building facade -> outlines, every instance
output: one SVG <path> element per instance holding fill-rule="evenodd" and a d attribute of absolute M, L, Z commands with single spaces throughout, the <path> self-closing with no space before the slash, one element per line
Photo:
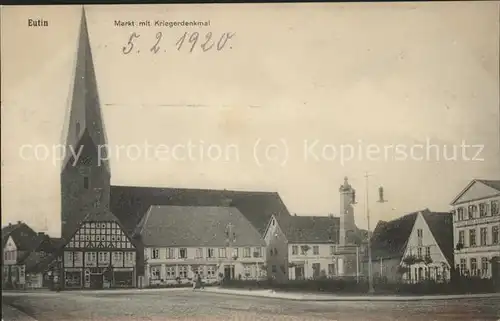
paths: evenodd
<path fill-rule="evenodd" d="M 170 285 L 188 283 L 195 277 L 200 276 L 204 283 L 213 283 L 226 279 L 258 280 L 265 279 L 265 243 L 260 234 L 238 209 L 233 207 L 173 206 L 152 206 L 138 225 L 136 232 L 144 247 L 145 267 L 145 285 L 150 286 Z"/>
<path fill-rule="evenodd" d="M 421 211 L 408 214 L 388 222 L 380 221 L 374 230 L 371 243 L 372 251 L 372 269 L 373 277 L 383 282 L 396 283 L 418 283 L 428 280 L 439 282 L 449 282 L 451 275 L 451 269 L 453 265 L 453 246 L 452 239 L 453 235 L 452 220 L 452 213 L 433 212 L 426 209 Z M 363 275 L 368 275 L 368 259 L 365 255 L 363 267 Z"/>
<path fill-rule="evenodd" d="M 10 224 L 2 229 L 3 256 L 2 261 L 2 286 L 6 288 L 21 288 L 32 287 L 31 282 L 31 269 L 34 258 L 41 258 L 53 252 L 54 246 L 49 236 L 42 232 L 36 232 L 25 223 L 21 222 L 17 222 L 17 224 Z"/>
<path fill-rule="evenodd" d="M 360 259 L 363 252 L 362 243 L 365 233 L 357 228 L 354 222 L 353 204 L 355 203 L 355 191 L 348 182 L 347 177 L 339 189 L 341 200 L 341 217 L 327 216 L 273 216 L 270 221 L 264 237 L 267 245 L 267 260 L 268 274 L 279 281 L 283 281 L 291 279 L 307 279 L 325 277 L 348 277 L 360 276 Z"/>
<path fill-rule="evenodd" d="M 451 204 L 454 217 L 453 221 L 455 250 L 454 248 L 455 264 L 457 269 L 461 275 L 488 278 L 492 277 L 493 268 L 492 264 L 499 264 L 498 259 L 500 256 L 500 181 L 475 179 L 467 185 L 465 189 L 453 200 Z"/>
<path fill-rule="evenodd" d="M 64 247 L 62 254 L 63 278 L 62 289 L 75 289 L 86 288 L 91 289 L 136 287 L 137 274 L 136 269 L 136 247 L 122 229 L 117 220 L 108 213 L 108 219 L 103 215 L 89 215 L 82 223 L 80 227 Z"/>

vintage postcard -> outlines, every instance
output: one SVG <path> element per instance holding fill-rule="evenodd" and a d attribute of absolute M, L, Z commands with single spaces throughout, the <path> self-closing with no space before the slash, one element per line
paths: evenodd
<path fill-rule="evenodd" d="M 24 6 L 1 6 L 1 108 L 2 320 L 350 320 L 500 320 L 500 88 L 499 76 L 500 2 L 484 2 L 355 3 Z"/>

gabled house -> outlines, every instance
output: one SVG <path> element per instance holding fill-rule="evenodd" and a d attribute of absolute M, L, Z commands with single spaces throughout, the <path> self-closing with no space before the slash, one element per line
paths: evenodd
<path fill-rule="evenodd" d="M 269 276 L 279 281 L 301 279 L 319 278 L 321 276 L 334 276 L 339 274 L 335 253 L 335 248 L 339 242 L 339 235 L 338 231 L 339 223 L 339 218 L 331 216 L 299 216 L 281 217 L 273 216 L 270 221 L 264 237 L 267 245 L 267 268 Z"/>
<path fill-rule="evenodd" d="M 456 267 L 461 274 L 467 276 L 476 276 L 484 278 L 492 278 L 495 271 L 500 271 L 500 180 L 486 180 L 474 179 L 452 200 L 451 205 L 454 218 L 453 220 L 454 236 L 454 254 Z M 500 278 L 500 273 L 497 272 L 496 278 Z"/>
<path fill-rule="evenodd" d="M 2 229 L 3 267 L 3 286 L 8 287 L 34 287 L 31 283 L 31 272 L 30 268 L 33 262 L 53 253 L 55 245 L 52 239 L 47 235 L 41 232 L 37 233 L 25 223 L 19 222 L 16 224 L 10 224 Z M 36 287 L 42 286 L 37 283 Z"/>
<path fill-rule="evenodd" d="M 141 221 L 136 230 L 136 235 L 144 247 L 146 282 L 147 286 L 154 286 L 187 283 L 195 277 L 200 276 L 204 282 L 209 283 L 220 281 L 221 276 L 226 279 L 260 279 L 265 277 L 264 265 L 265 261 L 265 243 L 259 232 L 241 212 L 236 207 L 198 206 L 152 206 Z"/>
<path fill-rule="evenodd" d="M 113 214 L 105 209 L 96 208 L 87 214 L 69 240 L 63 247 L 60 254 L 60 259 L 62 267 L 60 273 L 62 289 L 90 289 L 136 287 L 137 283 L 136 241 L 129 237 L 119 221 Z"/>
<path fill-rule="evenodd" d="M 453 236 L 452 217 L 451 213 L 432 212 L 428 208 L 424 210 L 408 214 L 388 222 L 382 221 L 378 222 L 371 239 L 372 265 L 372 271 L 374 278 L 380 278 L 390 282 L 401 282 L 416 283 L 426 280 L 434 280 L 438 282 L 444 282 L 450 280 L 450 272 L 453 265 Z M 368 276 L 368 257 L 364 257 L 363 274 Z"/>
<path fill-rule="evenodd" d="M 340 217 L 328 216 L 293 216 L 277 212 L 270 219 L 264 234 L 267 246 L 268 275 L 280 281 L 291 279 L 304 279 L 324 277 L 350 277 L 360 275 L 360 256 L 363 252 L 363 243 L 367 237 L 367 232 L 357 228 L 354 218 L 355 191 L 349 183 L 346 176 L 344 182 L 339 188 L 340 200 Z"/>

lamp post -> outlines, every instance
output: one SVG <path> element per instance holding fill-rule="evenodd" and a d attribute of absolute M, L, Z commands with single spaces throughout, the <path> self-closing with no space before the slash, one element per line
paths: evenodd
<path fill-rule="evenodd" d="M 369 209 L 369 187 L 368 189 L 369 177 L 370 176 L 367 172 L 365 173 L 366 202 L 365 207 L 367 220 L 368 238 L 368 276 L 369 288 L 368 292 L 370 293 L 374 293 L 373 282 L 372 263 L 371 242 L 370 216 Z"/>
<path fill-rule="evenodd" d="M 372 176 L 365 172 L 366 190 L 366 204 L 365 204 L 367 220 L 368 238 L 368 269 L 369 293 L 374 293 L 373 282 L 372 259 L 371 242 L 372 234 L 370 226 L 370 220 L 369 197 L 369 176 Z M 379 198 L 377 202 L 382 203 L 388 202 L 384 198 L 384 194 L 383 187 L 379 187 Z M 380 268 L 382 269 L 382 265 Z"/>

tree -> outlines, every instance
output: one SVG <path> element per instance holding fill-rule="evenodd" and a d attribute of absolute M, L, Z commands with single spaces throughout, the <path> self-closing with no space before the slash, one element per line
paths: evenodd
<path fill-rule="evenodd" d="M 416 264 L 417 264 L 418 260 L 418 258 L 414 255 L 410 254 L 403 259 L 403 264 L 408 268 L 407 272 L 409 273 L 409 278 L 411 282 L 411 267 Z"/>

